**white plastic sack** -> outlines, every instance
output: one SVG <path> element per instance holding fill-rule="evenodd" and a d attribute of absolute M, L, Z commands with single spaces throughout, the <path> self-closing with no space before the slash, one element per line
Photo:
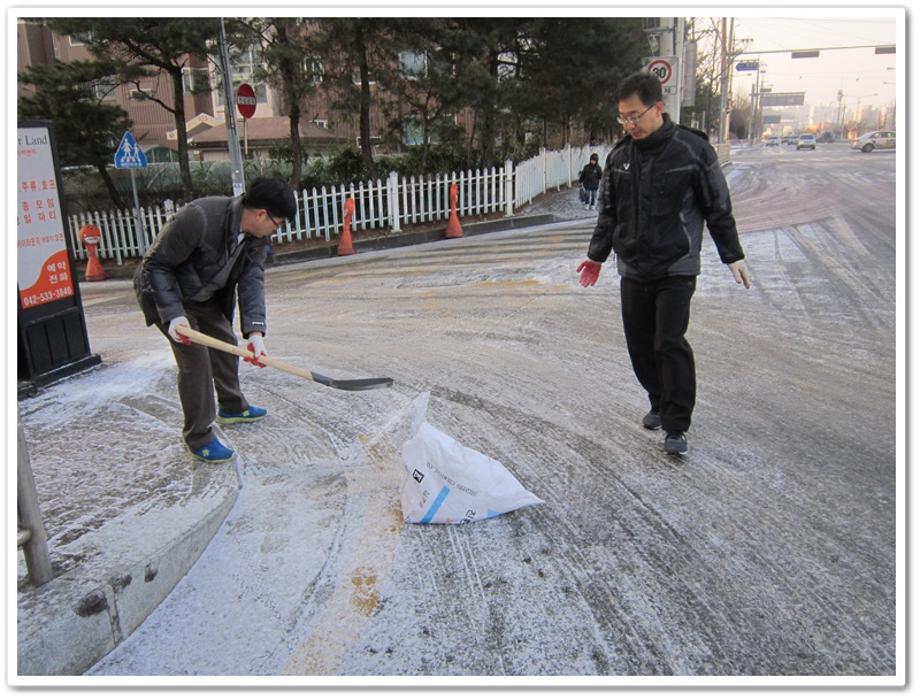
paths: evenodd
<path fill-rule="evenodd" d="M 426 421 L 428 399 L 430 395 L 427 391 L 414 400 L 411 410 L 410 438 L 402 445 L 402 465 L 406 471 L 401 490 L 401 504 L 405 522 L 425 524 L 447 524 L 468 522 L 490 518 L 526 506 L 540 504 L 544 502 L 525 489 L 501 463 L 477 451 L 464 446 Z"/>

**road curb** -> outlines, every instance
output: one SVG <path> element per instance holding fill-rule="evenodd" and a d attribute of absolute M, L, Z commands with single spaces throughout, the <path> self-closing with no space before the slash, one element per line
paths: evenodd
<path fill-rule="evenodd" d="M 444 226 L 407 233 L 389 235 L 385 234 L 353 241 L 353 247 L 356 254 L 414 245 L 441 240 L 446 240 Z M 557 222 L 558 218 L 552 215 L 533 215 L 508 218 L 464 225 L 463 232 L 465 237 L 488 233 L 542 225 Z M 306 261 L 337 257 L 337 243 L 302 250 L 286 252 L 282 251 L 271 254 L 265 266 L 270 267 Z"/>
<path fill-rule="evenodd" d="M 17 637 L 18 676 L 64 676 L 81 675 L 121 643 L 151 614 L 188 572 L 207 547 L 236 502 L 242 485 L 238 470 L 234 467 L 232 478 L 218 472 L 202 472 L 228 479 L 232 483 L 216 485 L 224 491 L 219 502 L 197 522 L 155 553 L 122 568 L 96 573 L 81 568 L 66 572 L 40 588 L 20 592 L 18 598 Z"/>

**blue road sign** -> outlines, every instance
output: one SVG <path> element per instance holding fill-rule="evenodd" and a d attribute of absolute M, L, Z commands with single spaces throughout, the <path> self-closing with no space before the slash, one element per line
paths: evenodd
<path fill-rule="evenodd" d="M 759 61 L 743 61 L 736 64 L 736 71 L 754 71 L 758 70 L 759 66 Z"/>
<path fill-rule="evenodd" d="M 148 164 L 146 156 L 140 148 L 131 133 L 126 131 L 114 155 L 114 164 L 116 168 L 145 168 Z"/>

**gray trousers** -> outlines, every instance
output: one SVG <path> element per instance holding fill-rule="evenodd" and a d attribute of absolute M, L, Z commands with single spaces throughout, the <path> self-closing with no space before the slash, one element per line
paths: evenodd
<path fill-rule="evenodd" d="M 157 322 L 157 327 L 168 339 L 178 367 L 178 392 L 184 416 L 183 436 L 190 450 L 198 449 L 216 437 L 212 426 L 216 418 L 215 389 L 220 407 L 231 412 L 240 412 L 250 407 L 239 386 L 239 358 L 234 355 L 196 344 L 186 345 L 174 342 L 168 335 L 168 326 Z M 185 304 L 186 315 L 192 328 L 206 334 L 232 344 L 238 344 L 231 324 L 221 312 L 218 304 L 211 302 Z"/>

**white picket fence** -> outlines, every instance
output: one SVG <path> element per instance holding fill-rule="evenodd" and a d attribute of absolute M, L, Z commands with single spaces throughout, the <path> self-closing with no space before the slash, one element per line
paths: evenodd
<path fill-rule="evenodd" d="M 399 176 L 395 171 L 385 180 L 369 181 L 295 192 L 298 204 L 296 217 L 274 234 L 273 241 L 282 244 L 298 240 L 321 238 L 329 241 L 341 233 L 345 200 L 355 199 L 355 212 L 351 224 L 352 231 L 387 228 L 398 233 L 403 226 L 447 220 L 450 214 L 450 186 L 455 183 L 458 187 L 457 211 L 459 217 L 502 212 L 507 216 L 553 186 L 559 188 L 576 180 L 590 153 L 598 152 L 603 163 L 609 148 L 586 146 L 555 151 L 542 150 L 539 155 L 516 166 L 509 160 L 500 168 L 416 177 Z M 127 259 L 142 256 L 175 209 L 169 203 L 140 209 L 140 227 L 133 209 L 78 213 L 69 217 L 71 235 L 75 257 L 84 261 L 87 253 L 78 232 L 86 224 L 95 225 L 102 233 L 98 254 L 103 259 L 113 259 L 120 265 Z"/>
<path fill-rule="evenodd" d="M 515 172 L 515 207 L 520 207 L 532 201 L 534 197 L 544 193 L 550 188 L 554 187 L 558 189 L 577 180 L 582 168 L 587 164 L 592 153 L 598 153 L 599 163 L 602 169 L 611 148 L 607 146 L 588 146 L 576 148 L 568 148 L 557 151 L 541 150 L 540 154 L 517 165 Z"/>

